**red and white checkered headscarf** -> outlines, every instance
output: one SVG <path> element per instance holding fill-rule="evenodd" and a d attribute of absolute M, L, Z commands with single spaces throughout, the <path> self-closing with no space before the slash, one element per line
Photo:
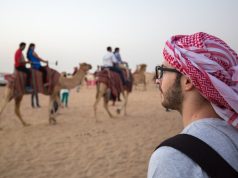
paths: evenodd
<path fill-rule="evenodd" d="M 228 46 L 225 42 L 218 38 L 214 36 L 204 33 L 200 32 L 192 35 L 182 35 L 172 36 L 166 43 L 163 53 L 165 60 L 169 62 L 172 66 L 185 75 L 189 77 L 192 81 L 194 85 L 205 98 L 210 101 L 216 113 L 230 124 L 237 128 L 238 128 L 238 58 L 237 53 Z"/>

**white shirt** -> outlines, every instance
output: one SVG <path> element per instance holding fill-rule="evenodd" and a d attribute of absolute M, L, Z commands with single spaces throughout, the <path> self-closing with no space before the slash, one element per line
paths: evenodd
<path fill-rule="evenodd" d="M 107 52 L 107 54 L 103 56 L 103 66 L 106 67 L 112 67 L 113 65 L 113 63 L 117 63 L 117 60 L 112 52 Z"/>
<path fill-rule="evenodd" d="M 60 91 L 61 95 L 64 93 L 69 93 L 69 90 L 65 88 L 66 89 L 61 89 Z"/>

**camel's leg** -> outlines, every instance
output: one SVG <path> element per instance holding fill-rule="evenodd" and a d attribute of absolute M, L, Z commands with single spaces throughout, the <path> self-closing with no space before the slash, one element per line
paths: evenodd
<path fill-rule="evenodd" d="M 110 118 L 113 118 L 114 117 L 109 110 L 108 106 L 108 102 L 109 102 L 107 97 L 106 96 L 102 97 L 104 98 L 104 107 L 107 112 L 108 113 Z"/>
<path fill-rule="evenodd" d="M 137 90 L 137 83 L 134 83 L 134 89 Z"/>
<path fill-rule="evenodd" d="M 106 88 L 107 88 L 105 84 L 101 83 L 97 84 L 96 99 L 95 103 L 94 104 L 94 115 L 97 121 L 97 106 L 101 99 L 105 93 L 106 92 Z"/>
<path fill-rule="evenodd" d="M 54 101 L 54 97 L 52 94 L 49 98 L 49 124 L 56 124 L 55 113 L 54 103 L 55 99 Z"/>
<path fill-rule="evenodd" d="M 20 112 L 20 106 L 23 96 L 22 94 L 21 96 L 20 96 L 16 98 L 15 99 L 15 113 L 18 117 L 23 125 L 24 126 L 28 126 L 31 124 L 26 123 L 23 119 Z"/>
<path fill-rule="evenodd" d="M 143 79 L 144 87 L 144 91 L 146 91 L 146 81 L 145 74 Z"/>
<path fill-rule="evenodd" d="M 56 118 L 55 120 L 56 114 L 56 113 L 59 109 L 61 105 L 60 99 L 59 96 L 60 88 L 59 86 L 55 86 L 53 93 L 49 96 L 49 124 L 56 124 Z M 57 103 L 58 107 L 59 108 L 55 108 L 55 102 Z"/>
<path fill-rule="evenodd" d="M 6 87 L 5 92 L 3 98 L 1 102 L 0 109 L 0 117 L 1 119 L 1 115 L 4 110 L 6 107 L 6 106 L 10 101 L 12 97 L 12 93 L 13 91 L 8 87 Z"/>
<path fill-rule="evenodd" d="M 11 101 L 5 98 L 2 100 L 2 102 L 1 102 L 1 106 L 0 106 L 0 117 L 2 113 L 6 107 L 6 106 L 8 104 L 8 102 Z M 0 118 L 1 118 L 1 117 Z"/>
<path fill-rule="evenodd" d="M 2 113 L 6 106 L 10 101 L 12 96 L 12 90 L 10 88 L 6 87 L 4 95 L 1 103 L 0 110 L 0 117 Z"/>
<path fill-rule="evenodd" d="M 57 96 L 56 100 L 59 105 L 60 108 L 62 104 L 61 105 L 60 95 L 57 95 Z"/>
<path fill-rule="evenodd" d="M 9 101 L 8 99 L 4 98 L 1 103 L 0 110 L 0 117 L 2 113 Z"/>
<path fill-rule="evenodd" d="M 129 92 L 125 91 L 125 95 L 124 99 L 125 97 L 124 108 L 124 116 L 128 115 L 127 114 L 127 104 L 128 100 Z"/>
<path fill-rule="evenodd" d="M 98 95 L 97 93 L 96 100 L 93 106 L 94 112 L 94 116 L 96 119 L 97 121 L 97 106 L 102 97 L 101 94 L 99 97 L 99 93 Z"/>
<path fill-rule="evenodd" d="M 127 91 L 123 91 L 122 93 L 123 99 L 124 97 L 123 103 L 120 110 L 119 108 L 117 111 L 119 114 L 120 112 L 120 111 L 124 110 L 124 115 L 127 115 L 126 110 L 127 103 L 128 97 L 128 92 Z"/>
<path fill-rule="evenodd" d="M 58 107 L 55 111 L 55 114 L 57 114 L 57 113 L 62 106 L 62 104 L 60 100 L 60 95 L 58 93 L 55 99 L 56 104 L 57 102 Z"/>
<path fill-rule="evenodd" d="M 97 91 L 96 98 L 96 100 L 94 104 L 94 115 L 97 120 L 97 106 L 103 96 L 103 93 L 99 91 Z"/>
<path fill-rule="evenodd" d="M 97 84 L 96 87 L 96 98 L 95 102 L 93 106 L 94 112 L 94 117 L 97 118 L 97 106 L 101 98 L 101 96 L 99 99 L 99 84 Z"/>

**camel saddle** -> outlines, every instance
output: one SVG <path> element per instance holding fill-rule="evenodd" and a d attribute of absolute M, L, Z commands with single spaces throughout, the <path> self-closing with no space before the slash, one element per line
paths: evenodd
<path fill-rule="evenodd" d="M 103 83 L 107 86 L 110 91 L 110 100 L 115 100 L 123 90 L 123 85 L 120 77 L 119 74 L 108 69 L 104 69 L 96 73 L 96 83 Z"/>
<path fill-rule="evenodd" d="M 96 83 L 103 83 L 109 88 L 110 92 L 110 100 L 116 101 L 116 100 L 121 92 L 124 90 L 131 92 L 132 88 L 132 81 L 126 84 L 128 85 L 123 86 L 121 79 L 118 73 L 112 71 L 106 68 L 104 68 L 104 69 L 95 73 L 96 79 Z M 126 71 L 124 69 L 123 71 L 124 75 L 126 75 Z M 126 78 L 131 78 L 131 76 L 126 76 Z"/>
<path fill-rule="evenodd" d="M 47 81 L 48 85 L 46 87 L 43 83 L 42 74 L 43 76 L 42 72 L 35 69 L 30 69 L 31 71 L 31 85 L 34 92 L 41 93 L 47 95 L 48 95 L 52 94 L 54 87 L 58 81 L 60 74 L 55 70 L 48 67 L 46 67 L 47 73 Z M 15 97 L 19 96 L 23 94 L 29 94 L 29 92 L 27 92 L 25 88 L 26 86 L 26 80 L 27 74 L 21 71 L 15 70 L 16 71 L 12 74 L 8 75 L 5 77 L 8 82 L 8 86 L 13 89 L 14 92 L 13 97 Z"/>

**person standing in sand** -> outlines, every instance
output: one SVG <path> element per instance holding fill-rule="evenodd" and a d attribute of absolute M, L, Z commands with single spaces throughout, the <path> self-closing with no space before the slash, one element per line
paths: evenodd
<path fill-rule="evenodd" d="M 68 103 L 69 93 L 69 89 L 65 88 L 62 88 L 60 91 L 60 95 L 62 107 L 68 107 Z M 67 73 L 66 72 L 62 72 L 63 75 L 66 79 L 67 77 Z"/>
<path fill-rule="evenodd" d="M 31 104 L 32 108 L 40 108 L 41 107 L 39 103 L 39 99 L 38 94 L 36 91 L 33 91 L 31 95 Z"/>
<path fill-rule="evenodd" d="M 238 57 L 235 51 L 230 48 L 224 41 L 214 36 L 201 32 L 191 35 L 177 35 L 170 38 L 166 43 L 163 52 L 164 60 L 162 65 L 156 67 L 156 77 L 162 99 L 162 105 L 166 108 L 176 110 L 181 114 L 184 127 L 182 133 L 170 139 L 163 142 L 153 153 L 150 159 L 147 178 L 189 178 L 194 177 L 198 178 L 219 177 L 238 177 Z"/>

